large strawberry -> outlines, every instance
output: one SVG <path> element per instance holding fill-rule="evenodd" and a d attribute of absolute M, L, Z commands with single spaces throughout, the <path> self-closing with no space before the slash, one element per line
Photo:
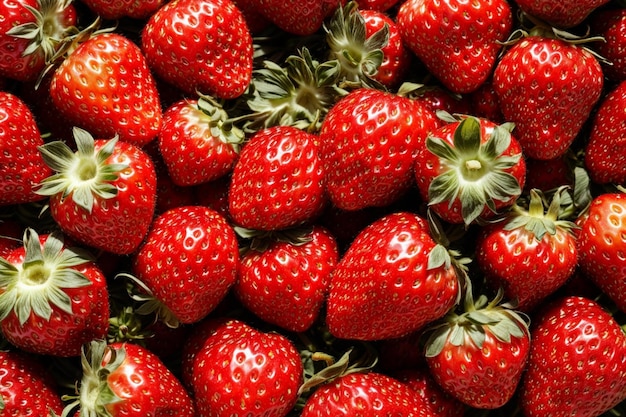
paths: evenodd
<path fill-rule="evenodd" d="M 387 215 L 368 226 L 356 237 L 333 271 L 328 299 L 326 320 L 330 332 L 338 338 L 376 340 L 403 336 L 445 315 L 456 302 L 459 292 L 459 273 L 452 260 L 447 257 L 446 249 L 435 242 L 431 236 L 426 220 L 413 213 L 399 212 Z"/>
<path fill-rule="evenodd" d="M 493 87 L 499 100 L 504 119 L 515 124 L 515 134 L 522 146 L 524 153 L 527 157 L 538 159 L 553 159 L 563 155 L 571 145 L 590 115 L 592 109 L 600 97 L 603 86 L 603 75 L 601 66 L 595 56 L 580 45 L 558 38 L 551 32 L 537 28 L 530 35 L 519 40 L 508 49 L 496 66 L 493 77 Z"/>
<path fill-rule="evenodd" d="M 414 163 L 417 185 L 422 197 L 441 218 L 452 223 L 463 223 L 468 225 L 480 218 L 492 218 L 496 213 L 513 205 L 522 192 L 525 180 L 526 168 L 519 143 L 511 134 L 512 124 L 498 125 L 488 120 L 469 116 L 458 120 L 452 119 L 449 123 L 430 133 L 426 140 L 420 144 Z"/>
<path fill-rule="evenodd" d="M 151 69 L 161 78 L 179 88 L 189 95 L 196 95 L 197 92 L 222 98 L 234 98 L 240 96 L 246 89 L 251 80 L 253 52 L 251 35 L 241 12 L 231 0 L 176 0 L 166 4 L 153 14 L 143 28 L 141 40 L 141 45 Z"/>
<path fill-rule="evenodd" d="M 114 343 L 109 345 L 100 339 L 86 344 L 81 357 L 82 369 L 82 377 L 77 398 L 67 406 L 64 415 L 70 415 L 71 410 L 78 407 L 75 416 L 143 417 L 148 416 L 165 416 L 192 417 L 196 416 L 192 400 L 182 384 L 155 354 L 139 345 L 130 343 Z"/>
<path fill-rule="evenodd" d="M 173 317 L 163 317 L 170 323 L 191 323 L 199 321 L 214 309 L 235 282 L 239 260 L 237 240 L 234 230 L 222 215 L 206 207 L 198 206 L 184 206 L 172 209 L 160 215 L 155 219 L 145 240 L 133 257 L 132 271 L 134 276 L 146 287 L 150 295 L 164 305 Z"/>
<path fill-rule="evenodd" d="M 29 108 L 19 97 L 7 92 L 0 92 L 0 205 L 12 205 L 42 200 L 44 197 L 35 192 L 40 181 L 53 173 L 45 163 L 37 148 L 45 143 L 44 142 L 32 113 Z"/>
<path fill-rule="evenodd" d="M 626 398 L 626 336 L 618 323 L 596 302 L 583 297 L 564 297 L 556 300 L 546 306 L 536 317 L 531 328 L 531 347 L 527 368 L 522 381 L 519 393 L 520 404 L 524 415 L 529 417 L 550 416 L 566 416 L 591 417 L 598 416 L 610 409 Z"/>
<path fill-rule="evenodd" d="M 515 2 L 524 12 L 553 26 L 563 29 L 572 28 L 580 24 L 596 9 L 610 1 L 608 0 L 515 0 Z"/>
<path fill-rule="evenodd" d="M 501 42 L 506 40 L 512 31 L 513 23 L 512 10 L 505 0 L 485 0 L 478 2 L 472 2 L 457 0 L 442 1 L 434 0 L 407 0 L 401 6 L 397 15 L 397 22 L 400 33 L 407 44 L 431 73 L 441 81 L 447 88 L 456 93 L 468 93 L 477 89 L 489 78 L 501 48 Z"/>
<path fill-rule="evenodd" d="M 119 254 L 128 254 L 136 250 L 146 234 L 151 223 L 154 211 L 156 194 L 156 174 L 152 161 L 146 153 L 134 145 L 120 141 L 117 137 L 109 140 L 101 139 L 96 140 L 86 131 L 76 128 L 74 134 L 78 150 L 74 153 L 65 142 L 55 141 L 41 146 L 40 150 L 45 161 L 57 173 L 44 180 L 37 192 L 50 197 L 49 207 L 53 217 L 66 234 L 83 243 L 102 250 Z"/>
<path fill-rule="evenodd" d="M 57 233 L 39 236 L 33 229 L 27 229 L 24 235 L 24 246 L 16 249 L 7 255 L 6 259 L 0 258 L 0 325 L 3 334 L 12 344 L 30 352 L 60 356 L 78 356 L 83 344 L 95 338 L 101 338 L 106 335 L 108 327 L 109 307 L 108 294 L 105 276 L 99 267 L 78 251 L 66 246 L 62 236 Z"/>
<path fill-rule="evenodd" d="M 233 171 L 229 192 L 229 214 L 236 224 L 244 228 L 269 231 L 293 227 L 312 220 L 321 213 L 327 202 L 324 185 L 325 181 L 324 169 L 318 153 L 318 139 L 315 135 L 291 126 L 275 126 L 256 132 L 242 149 Z"/>
<path fill-rule="evenodd" d="M 118 33 L 100 33 L 92 36 L 72 49 L 52 75 L 49 91 L 52 101 L 61 114 L 77 126 L 89 131 L 96 136 L 107 137 L 118 135 L 122 141 L 141 146 L 145 145 L 156 137 L 161 127 L 162 111 L 155 80 L 139 47 L 128 38 Z"/>
<path fill-rule="evenodd" d="M 319 136 L 320 145 L 319 150 L 325 171 L 327 191 L 332 202 L 341 209 L 354 210 L 372 206 L 384 206 L 393 202 L 409 190 L 413 182 L 413 162 L 420 144 L 439 123 L 433 112 L 427 109 L 423 102 L 375 89 L 360 88 L 346 95 L 330 109 L 322 124 Z"/>

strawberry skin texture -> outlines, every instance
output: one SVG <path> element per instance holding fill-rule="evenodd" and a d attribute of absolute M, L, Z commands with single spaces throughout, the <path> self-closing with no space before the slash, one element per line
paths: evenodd
<path fill-rule="evenodd" d="M 184 206 L 169 210 L 156 218 L 144 242 L 133 258 L 133 274 L 148 287 L 155 297 L 168 307 L 181 323 L 192 323 L 201 320 L 219 304 L 235 281 L 239 261 L 237 241 L 234 231 L 222 215 L 206 207 L 198 206 Z"/>
<path fill-rule="evenodd" d="M 392 375 L 392 376 L 416 391 L 422 402 L 422 407 L 426 410 L 425 417 L 463 417 L 468 407 L 442 389 L 435 380 L 427 368 L 415 367 L 412 368 L 408 367 L 400 370 Z"/>
<path fill-rule="evenodd" d="M 37 148 L 44 143 L 32 113 L 29 108 L 19 97 L 7 92 L 0 92 L 0 206 L 25 203 L 41 200 L 45 197 L 39 195 L 34 192 L 40 181 L 52 174 L 50 168 L 46 165 Z"/>
<path fill-rule="evenodd" d="M 620 193 L 608 193 L 597 196 L 592 202 L 587 212 L 582 214 L 577 223 L 581 226 L 577 233 L 577 244 L 579 255 L 579 265 L 584 274 L 594 282 L 617 306 L 621 311 L 626 311 L 626 258 L 623 253 L 626 246 L 626 194 Z"/>
<path fill-rule="evenodd" d="M 444 315 L 456 302 L 459 285 L 455 269 L 444 265 L 428 270 L 428 257 L 436 245 L 429 233 L 426 221 L 416 214 L 399 212 L 385 216 L 371 224 L 358 235 L 333 271 L 327 305 L 327 324 L 331 334 L 340 338 L 366 340 L 378 340 L 403 336 Z"/>
<path fill-rule="evenodd" d="M 353 211 L 368 207 L 376 207 L 385 206 L 396 200 L 406 192 L 414 182 L 412 167 L 419 143 L 425 139 L 428 132 L 438 126 L 438 118 L 421 102 L 378 90 L 363 88 L 353 91 L 344 97 L 331 108 L 322 124 L 319 136 L 320 145 L 319 150 L 325 171 L 326 187 L 330 200 L 340 209 Z"/>
<path fill-rule="evenodd" d="M 596 9 L 610 1 L 607 0 L 515 0 L 515 2 L 522 10 L 530 15 L 543 21 L 552 26 L 564 29 L 571 28 L 580 24 Z"/>
<path fill-rule="evenodd" d="M 115 33 L 106 33 L 96 35 L 81 44 L 66 58 L 55 72 L 49 90 L 52 101 L 58 110 L 68 119 L 96 136 L 111 137 L 117 134 L 121 140 L 140 146 L 147 144 L 156 137 L 161 127 L 162 113 L 159 96 L 154 78 L 140 49 L 126 37 Z"/>
<path fill-rule="evenodd" d="M 231 0 L 176 0 L 166 4 L 154 13 L 143 28 L 141 45 L 150 67 L 159 77 L 177 87 L 186 93 L 193 96 L 198 92 L 226 99 L 236 98 L 244 92 L 251 81 L 253 52 L 251 35 L 241 12 Z"/>
<path fill-rule="evenodd" d="M 401 5 L 396 19 L 400 33 L 408 46 L 434 76 L 438 78 L 450 91 L 457 93 L 468 93 L 474 91 L 489 78 L 501 47 L 498 41 L 505 41 L 511 32 L 513 25 L 513 18 L 511 9 L 507 2 L 502 0 L 489 0 L 472 2 L 456 0 L 439 1 L 435 0 L 409 0 Z"/>
<path fill-rule="evenodd" d="M 531 347 L 529 359 L 520 391 L 520 404 L 524 415 L 530 417 L 549 417 L 568 416 L 587 417 L 598 416 L 613 407 L 626 398 L 626 337 L 619 325 L 599 304 L 583 297 L 565 297 L 557 300 L 546 306 L 536 317 L 531 332 Z"/>
<path fill-rule="evenodd" d="M 594 43 L 593 47 L 596 52 L 610 63 L 610 65 L 603 65 L 603 71 L 605 76 L 610 80 L 617 83 L 626 80 L 626 10 L 621 8 L 609 8 L 611 9 L 601 10 L 592 14 L 589 20 L 589 24 L 593 33 L 603 37 L 604 41 Z"/>
<path fill-rule="evenodd" d="M 282 0 L 251 0 L 257 11 L 279 28 L 290 34 L 301 36 L 312 35 L 322 27 L 324 20 L 332 14 L 338 6 L 345 3 L 345 0 L 336 1 L 332 0 L 290 0 L 286 1 Z"/>
<path fill-rule="evenodd" d="M 515 136 L 520 142 L 525 155 L 531 158 L 547 160 L 562 156 L 570 146 L 588 118 L 593 107 L 599 99 L 603 88 L 603 74 L 600 64 L 593 55 L 579 46 L 569 44 L 563 41 L 539 36 L 530 36 L 520 40 L 507 51 L 496 66 L 493 77 L 493 87 L 499 100 L 504 119 L 515 124 Z"/>
<path fill-rule="evenodd" d="M 165 2 L 165 0 L 117 0 L 113 1 L 105 0 L 83 0 L 84 3 L 95 13 L 103 19 L 112 20 L 128 17 L 135 19 L 146 19 L 160 8 Z"/>

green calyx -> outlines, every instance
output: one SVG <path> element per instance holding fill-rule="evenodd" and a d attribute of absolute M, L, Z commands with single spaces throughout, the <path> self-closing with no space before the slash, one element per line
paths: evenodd
<path fill-rule="evenodd" d="M 24 233 L 25 258 L 21 265 L 14 265 L 0 257 L 0 320 L 4 320 L 13 311 L 22 325 L 28 320 L 31 314 L 49 320 L 55 307 L 69 314 L 72 314 L 72 303 L 70 298 L 64 290 L 70 288 L 77 288 L 91 285 L 91 281 L 74 268 L 90 261 L 84 253 L 64 247 L 62 236 L 58 233 L 54 232 L 50 234 L 42 245 L 36 232 L 29 228 Z"/>
<path fill-rule="evenodd" d="M 238 153 L 242 144 L 245 140 L 245 133 L 234 125 L 234 120 L 230 119 L 226 111 L 224 110 L 222 105 L 209 96 L 200 95 L 197 102 L 198 109 L 209 117 L 209 128 L 212 136 L 218 139 L 224 143 L 232 145 L 233 149 Z"/>
<path fill-rule="evenodd" d="M 440 159 L 443 172 L 433 179 L 428 189 L 429 205 L 448 202 L 450 207 L 458 199 L 461 204 L 462 216 L 465 224 L 468 225 L 476 220 L 487 207 L 496 213 L 495 201 L 508 201 L 521 195 L 521 188 L 517 179 L 506 171 L 516 165 L 521 157 L 521 153 L 509 156 L 504 154 L 510 145 L 513 125 L 508 123 L 495 127 L 487 140 L 482 144 L 481 121 L 475 117 L 466 117 L 459 124 L 454 133 L 453 144 L 432 135 L 427 138 L 426 145 L 429 151 Z"/>
<path fill-rule="evenodd" d="M 240 248 L 240 255 L 242 256 L 249 251 L 264 252 L 275 242 L 281 242 L 296 246 L 302 246 L 312 241 L 313 226 L 308 225 L 304 225 L 288 229 L 273 231 L 262 231 L 244 228 L 239 226 L 234 227 L 235 231 L 240 238 L 246 240 L 248 243 Z"/>
<path fill-rule="evenodd" d="M 75 127 L 73 132 L 77 147 L 76 153 L 65 143 L 61 141 L 50 142 L 38 148 L 46 164 L 57 173 L 44 180 L 36 192 L 41 195 L 50 196 L 61 194 L 62 200 L 71 195 L 72 201 L 79 206 L 91 213 L 96 198 L 105 199 L 113 198 L 117 193 L 117 188 L 112 184 L 118 177 L 120 172 L 128 168 L 127 164 L 115 164 L 106 162 L 112 154 L 118 140 L 117 136 L 110 140 L 96 152 L 94 138 L 85 130 Z"/>

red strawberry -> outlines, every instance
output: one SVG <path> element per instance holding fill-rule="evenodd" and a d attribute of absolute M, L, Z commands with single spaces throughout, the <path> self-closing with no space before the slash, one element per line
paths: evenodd
<path fill-rule="evenodd" d="M 61 415 L 63 408 L 63 403 L 46 369 L 37 357 L 29 355 L 19 351 L 0 351 L 0 408 L 3 416 L 48 416 L 52 411 L 57 415 Z"/>
<path fill-rule="evenodd" d="M 443 318 L 442 323 L 433 326 L 433 331 L 426 343 L 426 361 L 433 377 L 442 388 L 460 401 L 474 408 L 493 409 L 501 407 L 512 398 L 526 365 L 530 344 L 530 336 L 526 322 L 519 314 L 501 303 L 502 297 L 501 291 L 490 303 L 483 295 L 474 302 L 471 286 L 467 286 L 465 304 L 460 312 L 452 311 Z"/>
<path fill-rule="evenodd" d="M 229 193 L 229 212 L 231 217 L 239 226 L 249 229 L 269 231 L 294 227 L 311 220 L 321 213 L 327 201 L 324 186 L 324 170 L 318 154 L 318 137 L 312 134 L 291 126 L 276 126 L 258 131 L 251 137 L 242 150 L 233 171 Z"/>
<path fill-rule="evenodd" d="M 626 258 L 623 251 L 626 246 L 626 193 L 606 193 L 595 197 L 587 211 L 583 213 L 577 221 L 580 227 L 577 233 L 578 262 L 581 269 L 622 311 L 626 311 Z"/>
<path fill-rule="evenodd" d="M 6 259 L 0 258 L 0 275 L 2 283 L 0 298 L 0 325 L 3 335 L 14 345 L 24 350 L 40 354 L 63 356 L 78 356 L 83 344 L 95 338 L 103 338 L 107 335 L 109 312 L 108 294 L 105 276 L 97 265 L 87 259 L 83 254 L 64 245 L 62 236 L 56 233 L 39 236 L 33 229 L 27 229 L 24 235 L 24 246 L 16 249 L 7 255 Z"/>
<path fill-rule="evenodd" d="M 154 221 L 144 242 L 134 255 L 132 269 L 134 276 L 147 287 L 151 295 L 163 304 L 174 317 L 165 318 L 173 322 L 192 323 L 200 320 L 213 310 L 224 297 L 235 281 L 239 259 L 237 238 L 233 229 L 220 214 L 206 207 L 196 206 L 185 206 L 172 209 L 158 216 Z"/>
<path fill-rule="evenodd" d="M 246 308 L 265 321 L 290 331 L 301 332 L 310 328 L 317 318 L 325 299 L 330 281 L 330 275 L 338 261 L 339 255 L 336 241 L 329 232 L 318 226 L 314 226 L 311 231 L 293 240 L 273 239 L 264 247 L 259 248 L 251 247 L 242 257 L 234 290 L 238 298 Z"/>
<path fill-rule="evenodd" d="M 468 408 L 465 404 L 461 402 L 446 392 L 439 386 L 430 373 L 429 369 L 415 368 L 405 368 L 393 374 L 393 377 L 405 384 L 418 393 L 425 411 L 424 417 L 463 417 Z"/>
<path fill-rule="evenodd" d="M 22 224 L 16 220 L 11 218 L 2 218 L 0 221 L 0 257 L 5 258 L 12 251 L 22 245 L 21 239 L 24 231 Z"/>
<path fill-rule="evenodd" d="M 601 6 L 609 2 L 609 0 L 515 0 L 515 2 L 523 11 L 532 16 L 540 19 L 550 25 L 563 29 L 572 28 L 584 22 L 588 15 Z"/>
<path fill-rule="evenodd" d="M 584 162 L 589 175 L 594 182 L 603 184 L 612 183 L 626 185 L 626 137 L 622 133 L 626 125 L 626 115 L 623 110 L 626 105 L 626 81 L 623 81 L 603 98 L 593 118 L 588 142 L 585 146 Z"/>
<path fill-rule="evenodd" d="M 47 61 L 52 58 L 61 42 L 74 31 L 77 18 L 76 9 L 70 0 L 3 0 L 0 4 L 0 59 L 0 76 L 20 81 L 35 81 L 45 68 Z"/>
<path fill-rule="evenodd" d="M 522 146 L 524 153 L 527 157 L 538 159 L 553 159 L 563 155 L 570 146 L 588 118 L 594 105 L 599 100 L 603 85 L 603 73 L 598 60 L 588 51 L 579 45 L 542 34 L 523 38 L 515 43 L 502 57 L 494 70 L 493 87 L 499 100 L 504 119 L 515 124 L 515 134 Z"/>
<path fill-rule="evenodd" d="M 283 31 L 293 35 L 304 36 L 311 35 L 318 31 L 322 26 L 326 18 L 333 14 L 336 9 L 346 0 L 333 1 L 335 0 L 306 0 L 302 1 L 294 0 L 285 1 L 281 0 L 252 0 L 257 11 Z"/>
<path fill-rule="evenodd" d="M 626 337 L 619 324 L 597 303 L 583 297 L 564 297 L 549 304 L 535 317 L 531 331 L 531 349 L 527 367 L 519 392 L 520 403 L 524 416 L 532 417 L 547 416 L 570 416 L 587 417 L 598 416 L 610 409 L 626 398 Z"/>
<path fill-rule="evenodd" d="M 139 48 L 127 38 L 117 33 L 100 33 L 93 36 L 78 45 L 63 61 L 53 74 L 49 91 L 52 101 L 61 114 L 76 125 L 100 137 L 111 137 L 117 134 L 122 141 L 142 146 L 154 139 L 161 128 L 162 114 L 160 101 L 155 81 Z"/>
<path fill-rule="evenodd" d="M 434 114 L 441 110 L 451 114 L 473 114 L 477 110 L 469 105 L 472 104 L 463 96 L 451 92 L 445 88 L 438 85 L 430 85 L 418 84 L 410 82 L 404 82 L 399 89 L 398 94 L 406 96 L 415 99 L 420 99 Z"/>
<path fill-rule="evenodd" d="M 167 0 L 119 0 L 112 2 L 108 0 L 82 0 L 92 11 L 102 18 L 112 20 L 128 17 L 135 19 L 146 19 L 159 9 Z"/>
<path fill-rule="evenodd" d="M 486 0 L 478 3 L 456 0 L 442 2 L 435 0 L 408 0 L 401 5 L 396 19 L 400 33 L 408 46 L 432 74 L 440 80 L 447 88 L 456 93 L 468 93 L 475 90 L 489 78 L 501 48 L 500 42 L 505 41 L 512 31 L 513 19 L 511 8 L 505 0 Z"/>
<path fill-rule="evenodd" d="M 394 378 L 381 373 L 373 372 L 366 373 L 362 372 L 357 372 L 341 376 L 321 386 L 307 399 L 301 414 L 301 417 L 380 416 L 426 417 L 426 412 L 420 398 L 413 389 Z"/>
<path fill-rule="evenodd" d="M 510 131 L 513 127 L 509 124 L 498 125 L 488 120 L 469 116 L 449 123 L 432 132 L 419 148 L 415 160 L 415 176 L 421 196 L 441 218 L 451 223 L 463 223 L 468 225 L 480 218 L 492 218 L 496 213 L 513 205 L 521 193 L 524 185 L 526 169 L 520 145 Z"/>
<path fill-rule="evenodd" d="M 241 12 L 231 0 L 176 0 L 167 3 L 151 16 L 142 31 L 141 44 L 151 69 L 162 79 L 176 86 L 188 94 L 195 95 L 199 92 L 205 94 L 228 99 L 240 96 L 246 89 L 251 80 L 253 52 L 251 35 Z"/>
<path fill-rule="evenodd" d="M 181 417 L 195 417 L 194 406 L 189 395 L 182 384 L 154 353 L 136 344 L 128 343 L 115 343 L 108 345 L 103 341 L 94 340 L 85 347 L 82 358 L 82 377 L 78 398 L 66 408 L 65 413 L 78 406 L 79 410 L 75 415 L 84 416 L 106 415 L 114 417 L 176 416 Z"/>
<path fill-rule="evenodd" d="M 238 157 L 239 145 L 243 143 L 244 134 L 230 123 L 226 113 L 219 105 L 205 96 L 198 99 L 186 99 L 177 102 L 165 111 L 161 130 L 158 136 L 158 144 L 160 153 L 167 168 L 170 177 L 174 183 L 180 186 L 190 186 L 212 181 L 224 176 L 232 170 Z"/>
<path fill-rule="evenodd" d="M 560 189 L 554 196 L 548 210 L 544 213 L 543 196 L 534 188 L 530 193 L 530 201 L 528 211 L 517 204 L 504 220 L 487 226 L 480 231 L 476 246 L 476 262 L 491 286 L 495 288 L 502 288 L 508 300 L 516 300 L 517 309 L 528 311 L 564 284 L 574 273 L 578 259 L 576 240 L 572 231 L 575 225 L 567 220 L 560 220 L 560 209 L 561 195 L 564 190 Z"/>
<path fill-rule="evenodd" d="M 35 190 L 41 181 L 52 173 L 42 158 L 37 148 L 44 143 L 32 113 L 25 103 L 18 97 L 10 93 L 0 91 L 0 164 L 2 168 L 0 172 L 0 205 L 12 205 L 42 200 L 44 197 L 36 194 Z"/>
<path fill-rule="evenodd" d="M 420 101 L 373 89 L 363 88 L 353 91 L 339 101 L 329 111 L 321 126 L 319 151 L 326 175 L 327 189 L 331 200 L 339 209 L 356 210 L 371 206 L 385 206 L 395 201 L 407 191 L 413 183 L 413 161 L 420 143 L 439 123 L 434 114 Z"/>
<path fill-rule="evenodd" d="M 327 324 L 331 333 L 338 338 L 369 340 L 378 340 L 406 335 L 443 316 L 457 301 L 459 282 L 457 269 L 445 255 L 445 248 L 436 244 L 429 232 L 427 222 L 416 214 L 399 212 L 387 215 L 368 226 L 354 240 L 333 271 L 327 305 Z"/>
<path fill-rule="evenodd" d="M 285 417 L 293 408 L 298 397 L 298 390 L 303 380 L 303 368 L 299 353 L 289 339 L 278 333 L 267 333 L 250 328 L 243 332 L 226 338 L 218 332 L 213 337 L 220 338 L 212 342 L 205 343 L 195 356 L 193 368 L 193 391 L 196 404 L 198 417 L 205 417 L 221 415 L 244 415 L 252 417 L 272 416 Z"/>
<path fill-rule="evenodd" d="M 50 210 L 53 217 L 66 234 L 89 246 L 117 254 L 128 254 L 136 250 L 146 234 L 151 223 L 154 211 L 156 194 L 156 176 L 153 163 L 149 156 L 136 146 L 120 141 L 115 137 L 109 140 L 100 139 L 96 140 L 87 132 L 81 129 L 75 128 L 74 133 L 78 151 L 74 153 L 65 143 L 58 141 L 48 143 L 40 148 L 44 160 L 57 173 L 43 181 L 38 193 L 50 196 Z"/>
<path fill-rule="evenodd" d="M 588 20 L 592 33 L 602 38 L 603 40 L 593 43 L 593 50 L 603 57 L 607 62 L 601 62 L 604 75 L 610 80 L 616 82 L 626 81 L 626 9 L 619 7 L 615 8 L 602 9 L 592 14 Z"/>

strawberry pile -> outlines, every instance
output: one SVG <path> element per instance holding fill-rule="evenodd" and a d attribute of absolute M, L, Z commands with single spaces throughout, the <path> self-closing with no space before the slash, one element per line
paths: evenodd
<path fill-rule="evenodd" d="M 619 0 L 279 0 L 1 0 L 0 13 L 0 416 L 116 417 L 321 416 L 468 416 L 613 416 L 626 414 L 626 10 Z"/>

